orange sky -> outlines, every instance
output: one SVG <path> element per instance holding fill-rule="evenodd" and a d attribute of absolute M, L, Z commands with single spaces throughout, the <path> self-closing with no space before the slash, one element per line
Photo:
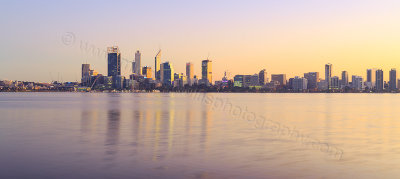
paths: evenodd
<path fill-rule="evenodd" d="M 324 63 L 333 63 L 333 75 L 340 75 L 341 70 L 347 70 L 350 75 L 360 75 L 365 77 L 366 68 L 383 68 L 387 80 L 390 68 L 400 68 L 400 1 L 384 1 L 360 0 L 329 2 L 312 0 L 306 1 L 253 1 L 244 3 L 239 1 L 208 1 L 196 2 L 174 1 L 167 2 L 157 1 L 135 2 L 99 2 L 94 4 L 86 2 L 47 2 L 45 7 L 42 3 L 24 2 L 24 6 L 17 2 L 9 2 L 8 6 L 0 12 L 4 20 L 4 28 L 0 29 L 5 38 L 1 41 L 0 66 L 0 79 L 43 81 L 49 81 L 62 78 L 63 81 L 75 81 L 80 79 L 80 64 L 88 62 L 100 73 L 106 74 L 106 59 L 80 49 L 81 41 L 102 50 L 109 46 L 119 45 L 124 59 L 133 60 L 135 51 L 139 49 L 142 53 L 142 66 L 147 65 L 154 68 L 154 57 L 160 47 L 163 51 L 162 60 L 172 62 L 176 72 L 185 73 L 185 62 L 192 61 L 195 66 L 195 74 L 200 75 L 200 62 L 208 57 L 213 61 L 214 80 L 221 79 L 225 70 L 230 71 L 232 76 L 236 74 L 253 74 L 265 68 L 270 73 L 286 73 L 289 77 L 302 76 L 304 72 L 319 71 L 323 77 Z M 73 44 L 65 45 L 62 41 L 64 32 L 73 32 L 75 39 Z M 130 71 L 130 64 L 124 63 L 122 67 L 123 74 L 128 75 Z M 118 7 L 118 13 L 110 13 L 110 7 Z"/>

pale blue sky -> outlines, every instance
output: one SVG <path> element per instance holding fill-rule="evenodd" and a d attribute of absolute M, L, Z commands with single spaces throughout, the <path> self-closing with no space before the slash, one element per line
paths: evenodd
<path fill-rule="evenodd" d="M 264 68 L 270 73 L 286 73 L 290 76 L 299 75 L 309 71 L 322 71 L 325 63 L 329 62 L 334 64 L 334 75 L 339 75 L 341 70 L 348 70 L 351 75 L 355 74 L 364 76 L 364 69 L 374 67 L 388 69 L 395 67 L 400 68 L 399 58 L 400 44 L 400 2 L 394 0 L 380 1 L 364 0 L 342 1 L 325 1 L 317 0 L 301 1 L 297 0 L 275 1 L 218 1 L 214 0 L 192 1 L 157 1 L 148 0 L 142 1 L 3 1 L 0 10 L 1 33 L 0 48 L 0 79 L 42 81 L 57 80 L 58 76 L 65 81 L 75 81 L 80 79 L 80 65 L 86 61 L 101 73 L 106 74 L 106 59 L 80 48 L 81 42 L 87 43 L 96 48 L 103 50 L 108 46 L 116 45 L 120 47 L 123 58 L 133 60 L 135 50 L 142 51 L 142 65 L 154 66 L 154 56 L 160 47 L 163 51 L 163 60 L 172 62 L 176 72 L 184 72 L 185 63 L 191 60 L 195 65 L 195 73 L 200 75 L 200 61 L 210 56 L 214 63 L 214 80 L 221 78 L 224 70 L 229 70 L 233 74 L 253 74 Z M 75 35 L 75 43 L 68 45 L 63 44 L 62 38 L 67 31 Z M 123 74 L 128 75 L 131 66 L 125 62 L 122 67 Z"/>

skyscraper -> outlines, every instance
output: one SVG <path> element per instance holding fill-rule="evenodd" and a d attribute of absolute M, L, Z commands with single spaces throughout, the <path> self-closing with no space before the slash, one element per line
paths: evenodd
<path fill-rule="evenodd" d="M 377 69 L 379 70 L 376 70 L 376 82 L 375 86 L 377 91 L 379 92 L 383 91 L 384 87 L 383 75 L 383 71 L 381 69 Z"/>
<path fill-rule="evenodd" d="M 90 64 L 82 64 L 82 78 L 90 74 Z"/>
<path fill-rule="evenodd" d="M 352 78 L 352 88 L 355 90 L 360 91 L 364 89 L 363 80 L 364 79 L 360 76 L 357 76 L 353 75 Z"/>
<path fill-rule="evenodd" d="M 108 76 L 116 76 L 121 75 L 121 55 L 118 46 L 113 46 L 115 47 L 109 47 L 107 48 L 108 56 Z"/>
<path fill-rule="evenodd" d="M 163 84 L 164 85 L 171 86 L 173 81 L 174 81 L 174 71 L 171 63 L 167 62 L 161 64 L 160 73 L 160 79 Z"/>
<path fill-rule="evenodd" d="M 135 73 L 138 75 L 142 75 L 141 60 L 141 54 L 139 50 L 135 53 L 135 66 L 136 70 L 135 68 Z"/>
<path fill-rule="evenodd" d="M 152 71 L 151 67 L 145 66 L 142 68 L 142 75 L 146 78 L 152 78 Z"/>
<path fill-rule="evenodd" d="M 203 60 L 202 63 L 202 80 L 207 86 L 212 85 L 212 61 L 207 59 L 208 60 Z"/>
<path fill-rule="evenodd" d="M 161 54 L 161 50 L 159 50 L 155 57 L 155 68 L 154 66 L 155 72 L 155 76 L 156 80 L 161 80 L 160 69 Z"/>
<path fill-rule="evenodd" d="M 349 85 L 348 72 L 346 71 L 342 71 L 341 78 L 342 76 L 341 81 L 341 88 L 343 88 Z"/>
<path fill-rule="evenodd" d="M 305 90 L 309 87 L 307 87 L 308 80 L 305 78 L 301 78 L 297 76 L 296 77 L 291 80 L 293 80 L 292 82 L 292 86 L 293 90 L 298 90 L 296 91 L 301 90 L 299 91 L 304 90 Z"/>
<path fill-rule="evenodd" d="M 268 84 L 268 80 L 267 71 L 264 69 L 260 71 L 259 74 L 259 85 L 263 85 L 262 86 L 266 84 L 267 82 Z"/>
<path fill-rule="evenodd" d="M 393 91 L 397 90 L 397 76 L 396 69 L 392 68 L 394 69 L 391 69 L 389 76 L 390 80 L 389 78 L 389 89 Z"/>
<path fill-rule="evenodd" d="M 330 78 L 330 83 L 329 85 L 330 89 L 339 89 L 340 87 L 340 81 L 338 76 L 334 76 Z"/>
<path fill-rule="evenodd" d="M 271 81 L 279 82 L 280 86 L 282 86 L 286 85 L 286 74 L 271 74 Z"/>
<path fill-rule="evenodd" d="M 367 69 L 367 86 L 372 89 L 375 88 L 376 84 L 376 69 Z"/>
<path fill-rule="evenodd" d="M 132 62 L 132 73 L 135 74 L 136 74 L 136 62 Z"/>
<path fill-rule="evenodd" d="M 186 63 L 186 73 L 187 83 L 191 86 L 193 83 L 194 73 L 193 68 L 193 64 L 191 62 L 187 62 L 189 63 Z"/>
<path fill-rule="evenodd" d="M 307 80 L 307 84 L 308 82 L 307 87 L 309 89 L 317 89 L 318 86 L 317 85 L 319 81 L 319 72 L 311 72 L 307 73 L 304 73 L 304 78 L 308 79 Z"/>
<path fill-rule="evenodd" d="M 331 85 L 332 69 L 332 64 L 329 63 L 325 65 L 325 81 L 327 84 L 327 89 L 331 89 L 330 85 Z"/>
<path fill-rule="evenodd" d="M 87 86 L 90 80 L 90 64 L 82 64 L 82 71 L 81 82 L 83 86 Z"/>

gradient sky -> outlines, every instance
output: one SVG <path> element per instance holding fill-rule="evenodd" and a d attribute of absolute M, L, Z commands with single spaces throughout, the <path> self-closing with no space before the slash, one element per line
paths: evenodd
<path fill-rule="evenodd" d="M 30 1 L 3 1 L 0 10 L 1 33 L 0 48 L 0 79 L 39 81 L 51 82 L 51 80 L 76 81 L 80 80 L 81 64 L 87 61 L 96 70 L 103 74 L 107 74 L 105 57 L 81 48 L 81 42 L 102 51 L 108 46 L 119 45 L 123 58 L 133 61 L 135 50 L 142 51 L 142 66 L 147 65 L 154 68 L 154 57 L 159 48 L 163 49 L 162 61 L 172 62 L 176 72 L 184 73 L 186 61 L 194 62 L 196 75 L 200 75 L 200 62 L 208 57 L 213 61 L 213 72 L 214 80 L 220 80 L 225 70 L 231 71 L 231 76 L 238 74 L 253 74 L 264 68 L 270 73 L 285 73 L 290 77 L 297 75 L 302 76 L 304 72 L 319 71 L 323 77 L 324 64 L 329 62 L 333 64 L 333 75 L 339 76 L 342 70 L 348 70 L 350 75 L 360 75 L 365 77 L 366 68 L 383 68 L 387 80 L 390 68 L 400 68 L 400 1 L 353 0 L 339 1 L 311 0 L 303 1 L 299 0 L 241 1 L 224 0 L 180 1 L 159 1 L 148 0 L 144 1 Z M 75 40 L 69 46 L 62 42 L 66 32 L 73 34 Z M 124 61 L 122 65 L 123 74 L 128 75 L 131 70 L 131 65 Z"/>

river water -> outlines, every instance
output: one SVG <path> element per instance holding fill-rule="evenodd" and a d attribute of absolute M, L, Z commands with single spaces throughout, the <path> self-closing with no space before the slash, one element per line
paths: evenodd
<path fill-rule="evenodd" d="M 228 93 L 91 93 L 0 93 L 0 178 L 400 178 L 400 96 L 396 94 L 270 94 L 244 93 L 240 94 Z"/>

